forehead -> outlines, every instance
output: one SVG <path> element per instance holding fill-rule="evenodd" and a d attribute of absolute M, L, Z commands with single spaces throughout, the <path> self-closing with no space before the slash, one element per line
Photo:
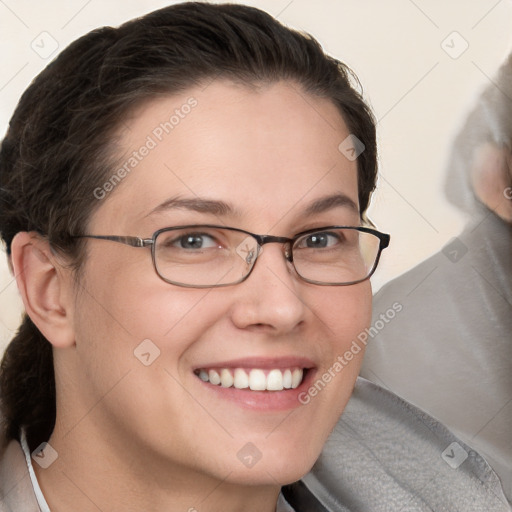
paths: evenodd
<path fill-rule="evenodd" d="M 139 108 L 124 124 L 116 145 L 117 161 L 104 198 L 98 213 L 98 219 L 110 220 L 112 228 L 144 222 L 149 213 L 170 198 L 197 198 L 222 201 L 231 205 L 241 219 L 258 217 L 262 224 L 261 229 L 273 225 L 285 216 L 292 217 L 308 204 L 323 196 L 341 193 L 350 198 L 357 206 L 357 164 L 339 151 L 338 146 L 350 135 L 339 111 L 331 101 L 310 95 L 293 83 L 283 82 L 252 88 L 217 80 L 204 88 L 195 88 L 181 94 L 157 99 Z"/>

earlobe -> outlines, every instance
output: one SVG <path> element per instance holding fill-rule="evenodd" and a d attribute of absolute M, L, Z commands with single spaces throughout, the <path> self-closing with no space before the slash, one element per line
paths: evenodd
<path fill-rule="evenodd" d="M 27 313 L 33 322 L 49 342 L 56 348 L 65 348 L 74 345 L 74 336 L 71 319 L 71 308 L 69 288 L 72 284 L 69 274 L 57 263 L 57 259 L 50 249 L 49 243 L 38 234 L 33 232 L 20 232 L 14 237 L 11 248 L 11 258 L 13 270 L 22 299 Z"/>

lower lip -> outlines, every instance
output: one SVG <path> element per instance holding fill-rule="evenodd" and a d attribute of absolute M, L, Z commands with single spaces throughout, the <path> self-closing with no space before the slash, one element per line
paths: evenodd
<path fill-rule="evenodd" d="M 293 409 L 303 405 L 298 397 L 307 390 L 314 378 L 316 371 L 313 369 L 308 369 L 300 385 L 294 389 L 288 389 L 280 391 L 252 391 L 248 389 L 226 388 L 203 381 L 197 377 L 198 382 L 204 386 L 210 392 L 223 399 L 228 400 L 243 408 L 248 409 L 262 411 L 281 411 Z"/>

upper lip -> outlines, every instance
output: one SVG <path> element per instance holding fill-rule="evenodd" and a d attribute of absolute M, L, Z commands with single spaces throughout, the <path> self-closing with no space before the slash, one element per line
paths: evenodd
<path fill-rule="evenodd" d="M 314 368 L 316 365 L 308 358 L 292 356 L 287 356 L 285 357 L 275 357 L 271 358 L 259 357 L 253 357 L 233 359 L 226 361 L 209 362 L 195 367 L 194 370 L 209 368 L 246 368 L 250 369 L 254 368 L 261 369 L 276 369 L 299 368 L 303 368 L 307 369 Z"/>

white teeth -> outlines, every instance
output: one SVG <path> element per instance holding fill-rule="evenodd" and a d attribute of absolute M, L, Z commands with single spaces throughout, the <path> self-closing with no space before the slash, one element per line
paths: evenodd
<path fill-rule="evenodd" d="M 220 378 L 220 382 L 222 387 L 228 388 L 232 386 L 234 381 L 233 376 L 230 371 L 226 369 L 222 369 L 221 371 Z"/>
<path fill-rule="evenodd" d="M 220 384 L 221 380 L 220 379 L 220 375 L 214 370 L 209 370 L 208 374 L 210 383 L 216 385 Z"/>
<path fill-rule="evenodd" d="M 292 373 L 292 387 L 293 389 L 297 388 L 300 384 L 302 380 L 303 376 L 303 370 L 301 369 L 294 369 Z"/>
<path fill-rule="evenodd" d="M 286 389 L 290 389 L 292 386 L 292 374 L 291 370 L 287 369 L 284 373 L 283 376 L 283 387 Z"/>
<path fill-rule="evenodd" d="M 248 370 L 241 368 L 236 368 L 233 373 L 232 369 L 223 368 L 218 370 L 210 369 L 201 369 L 196 373 L 200 379 L 205 382 L 209 382 L 214 385 L 219 385 L 225 388 L 233 387 L 237 389 L 245 389 L 249 388 L 254 391 L 280 391 L 284 389 L 295 389 L 301 384 L 303 377 L 303 369 L 298 368 L 282 370 L 278 369 L 273 369 L 266 372 L 261 369 L 254 369 Z"/>
<path fill-rule="evenodd" d="M 282 390 L 283 388 L 283 373 L 279 370 L 271 370 L 268 375 L 267 378 L 267 384 L 266 388 L 269 390 Z"/>
<path fill-rule="evenodd" d="M 237 368 L 234 372 L 234 387 L 238 389 L 245 389 L 249 387 L 249 378 L 247 374 L 243 369 L 239 368 Z"/>
<path fill-rule="evenodd" d="M 266 378 L 265 374 L 262 370 L 256 369 L 250 370 L 249 379 L 249 388 L 252 390 L 266 390 Z"/>

